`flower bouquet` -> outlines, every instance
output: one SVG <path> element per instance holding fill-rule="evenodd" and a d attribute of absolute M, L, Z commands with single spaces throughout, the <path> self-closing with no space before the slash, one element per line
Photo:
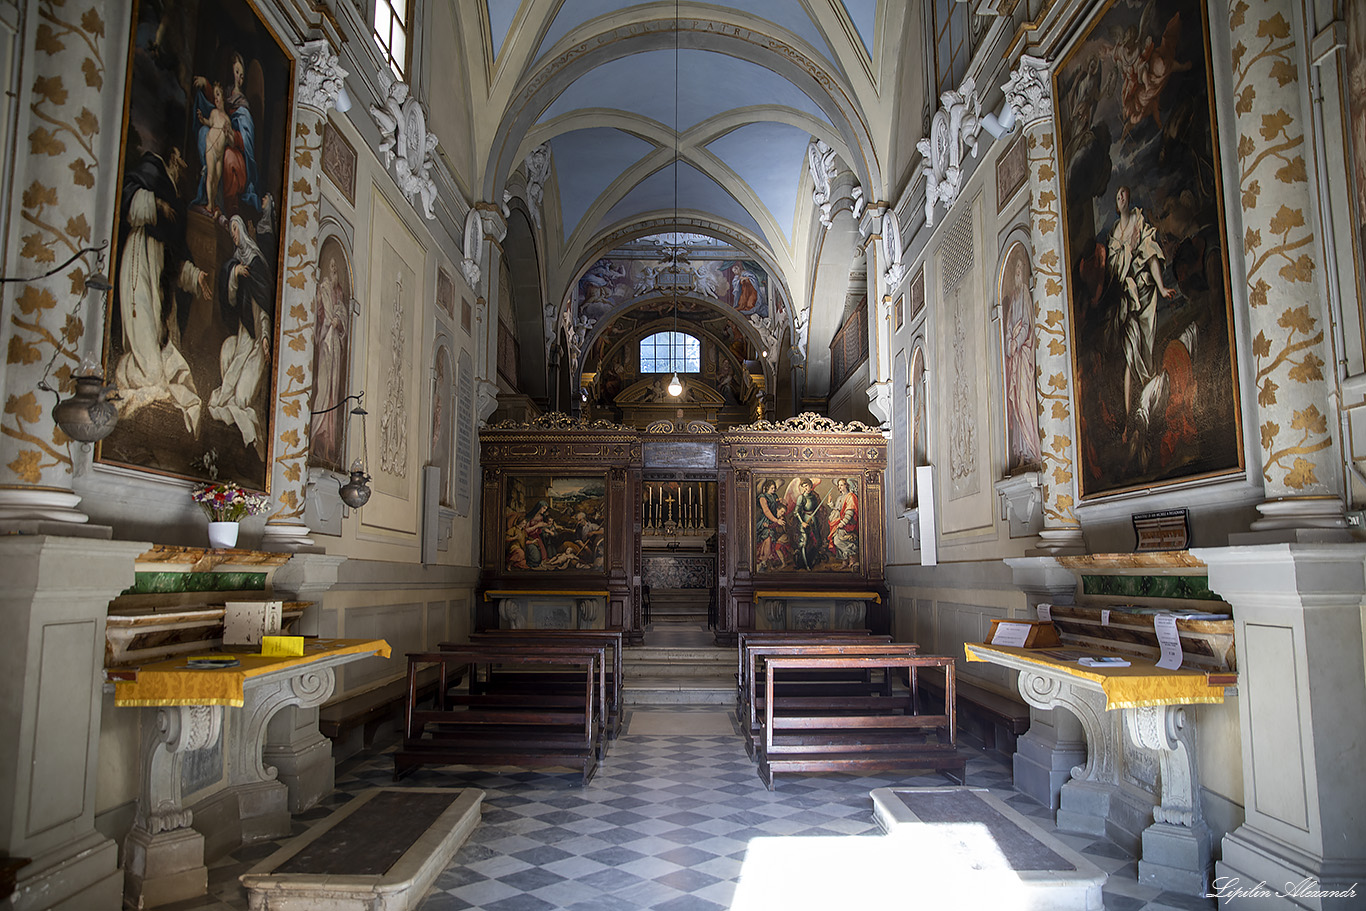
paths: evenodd
<path fill-rule="evenodd" d="M 236 546 L 239 522 L 245 516 L 263 513 L 269 508 L 269 501 L 266 496 L 248 492 L 236 484 L 215 482 L 203 485 L 192 492 L 191 496 L 204 509 L 210 520 L 208 529 L 210 546 L 216 548 L 230 548 Z"/>
<path fill-rule="evenodd" d="M 196 488 L 191 495 L 194 501 L 200 504 L 212 522 L 237 522 L 246 516 L 264 513 L 269 508 L 269 501 L 266 496 L 249 492 L 235 483 L 209 483 Z"/>

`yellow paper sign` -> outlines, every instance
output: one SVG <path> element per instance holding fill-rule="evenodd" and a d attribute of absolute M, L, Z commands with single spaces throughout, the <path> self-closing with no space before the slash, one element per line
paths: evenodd
<path fill-rule="evenodd" d="M 261 655 L 268 657 L 281 657 L 302 656 L 304 652 L 304 636 L 263 636 Z"/>

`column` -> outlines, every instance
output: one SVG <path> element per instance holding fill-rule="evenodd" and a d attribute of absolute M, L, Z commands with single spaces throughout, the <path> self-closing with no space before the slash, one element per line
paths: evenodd
<path fill-rule="evenodd" d="M 1222 858 L 1215 866 L 1214 888 L 1255 888 L 1261 883 L 1280 895 L 1263 897 L 1256 908 L 1360 908 L 1366 888 L 1366 781 L 1362 775 L 1361 735 L 1366 729 L 1366 663 L 1363 659 L 1363 598 L 1366 594 L 1366 546 L 1355 544 L 1284 544 L 1196 549 L 1191 553 L 1208 565 L 1210 587 L 1232 605 L 1238 659 L 1245 822 L 1222 840 Z M 1309 894 L 1320 891 L 1343 893 L 1325 896 Z"/>
<path fill-rule="evenodd" d="M 151 546 L 142 542 L 115 542 L 80 538 L 12 535 L 0 537 L 0 620 L 5 631 L 0 646 L 0 776 L 0 856 L 29 858 L 32 862 L 19 871 L 14 910 L 60 908 L 116 911 L 122 903 L 123 873 L 118 869 L 117 846 L 98 832 L 94 824 L 99 757 L 106 616 L 109 601 L 134 582 L 134 560 Z"/>
<path fill-rule="evenodd" d="M 867 216 L 860 227 L 864 237 L 864 249 L 867 283 L 869 326 L 870 385 L 867 391 L 870 412 L 886 427 L 891 427 L 894 393 L 891 381 L 891 294 L 904 276 L 904 268 L 900 263 L 900 228 L 893 224 L 897 217 L 894 206 L 886 202 L 868 207 Z M 871 230 L 875 222 L 877 226 L 876 232 Z"/>
<path fill-rule="evenodd" d="M 500 267 L 501 249 L 499 245 L 506 235 L 507 223 L 499 208 L 488 204 L 478 204 L 473 208 L 478 215 L 481 232 L 485 239 L 494 241 L 476 251 L 480 259 L 478 274 L 480 279 L 474 289 L 477 296 L 482 287 L 483 293 L 476 299 L 477 343 L 480 354 L 476 383 L 477 394 L 476 411 L 478 423 L 481 427 L 497 408 L 498 386 L 497 379 L 498 309 L 496 276 Z"/>
<path fill-rule="evenodd" d="M 1310 110 L 1303 68 L 1306 64 L 1297 24 L 1299 3 L 1288 0 L 1241 0 L 1230 4 L 1235 130 L 1243 233 L 1240 270 L 1245 277 L 1255 389 L 1243 392 L 1256 400 L 1256 423 L 1246 430 L 1259 440 L 1265 500 L 1258 508 L 1263 517 L 1251 525 L 1255 532 L 1279 532 L 1280 536 L 1307 540 L 1344 527 L 1339 458 L 1329 422 L 1333 392 L 1323 369 L 1333 360 L 1326 334 L 1330 326 L 1319 275 L 1321 252 L 1314 228 L 1315 201 L 1306 163 Z"/>
<path fill-rule="evenodd" d="M 1031 704 L 1029 730 L 1019 738 L 1012 759 L 1015 788 L 1051 810 L 1059 809 L 1061 789 L 1071 778 L 1071 769 L 1085 765 L 1087 753 L 1085 734 L 1077 717 L 1070 712 L 1044 708 Z M 1039 603 L 1069 605 L 1074 603 L 1078 579 L 1053 557 L 1008 558 L 1005 562 L 1011 569 L 1013 583 L 1027 594 L 1029 612 L 1033 612 Z"/>
<path fill-rule="evenodd" d="M 3 177 L 15 190 L 3 270 L 8 277 L 36 276 L 72 261 L 48 278 L 5 285 L 0 309 L 7 352 L 0 373 L 0 531 L 110 537 L 108 528 L 81 530 L 89 518 L 77 509 L 81 499 L 72 492 L 73 446 L 50 416 L 56 397 L 38 387 L 42 380 L 69 396 L 72 372 L 87 353 L 99 357 L 103 323 L 104 295 L 83 292 L 84 278 L 96 267 L 96 255 L 79 251 L 106 241 L 113 220 L 112 203 L 116 197 L 118 125 L 121 121 L 126 21 L 105 21 L 98 9 L 76 9 L 53 0 L 19 5 L 20 35 L 3 35 L 4 41 L 14 40 L 25 82 L 14 85 L 14 154 Z"/>
<path fill-rule="evenodd" d="M 1074 553 L 1083 550 L 1082 532 L 1076 514 L 1076 425 L 1072 395 L 1072 365 L 1061 214 L 1060 168 L 1055 140 L 1054 115 L 1047 61 L 1022 55 L 1019 68 L 1012 72 L 1004 91 L 1022 126 L 1027 150 L 1035 313 L 1035 350 L 1043 462 L 1043 528 L 1040 534 L 1040 550 L 1052 553 Z"/>
<path fill-rule="evenodd" d="M 264 528 L 262 548 L 287 552 L 314 545 L 304 519 L 311 420 L 310 403 L 313 381 L 314 323 L 322 134 L 328 111 L 334 105 L 346 75 L 325 39 L 306 44 L 299 50 L 299 71 L 290 162 L 288 199 L 280 211 L 290 213 L 285 222 L 284 275 L 276 369 L 276 389 L 272 428 L 274 439 L 270 477 L 273 510 Z"/>

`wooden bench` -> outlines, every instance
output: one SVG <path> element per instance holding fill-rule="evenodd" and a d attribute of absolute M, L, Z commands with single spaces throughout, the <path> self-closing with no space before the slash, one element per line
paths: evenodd
<path fill-rule="evenodd" d="M 786 711 L 844 714 L 867 710 L 875 713 L 885 708 L 887 699 L 893 696 L 893 678 L 884 672 L 878 679 L 866 669 L 823 668 L 789 675 L 788 679 L 777 685 L 776 692 Z M 789 656 L 847 656 L 914 655 L 919 647 L 911 643 L 892 643 L 884 637 L 867 637 L 879 641 L 811 642 L 786 642 L 772 645 L 751 641 L 747 648 L 747 692 L 746 718 L 741 719 L 745 732 L 747 754 L 756 759 L 766 696 L 766 664 L 771 658 Z M 915 684 L 913 679 L 907 701 L 911 711 L 916 711 Z"/>
<path fill-rule="evenodd" d="M 737 630 L 737 668 L 736 673 L 737 719 L 743 721 L 743 704 L 747 698 L 745 649 L 748 643 L 762 639 L 775 642 L 790 641 L 796 642 L 818 638 L 822 640 L 841 640 L 853 638 L 860 638 L 869 641 L 870 632 L 866 629 L 856 630 L 831 630 L 809 631 L 785 630 Z"/>
<path fill-rule="evenodd" d="M 424 764 L 463 764 L 481 767 L 510 765 L 530 768 L 565 767 L 580 769 L 585 787 L 597 769 L 603 749 L 606 645 L 556 648 L 480 645 L 457 646 L 443 651 L 408 653 L 408 694 L 403 745 L 395 754 L 395 779 Z M 553 693 L 500 692 L 492 675 L 495 669 L 521 673 L 547 671 L 557 674 L 576 669 L 579 683 L 573 693 L 558 684 Z M 437 665 L 439 682 L 432 709 L 419 708 L 416 693 L 418 671 L 426 665 Z M 464 690 L 453 692 L 446 682 L 468 672 Z"/>
<path fill-rule="evenodd" d="M 971 683 L 959 681 L 956 685 L 957 710 L 960 716 L 967 715 L 975 722 L 973 734 L 980 733 L 985 749 L 998 750 L 1008 756 L 1014 753 L 1017 738 L 1028 730 L 1030 723 L 1029 706 L 1021 700 L 1000 694 Z M 921 698 L 934 697 L 942 699 L 945 693 L 944 676 L 931 669 L 921 675 Z"/>
<path fill-rule="evenodd" d="M 319 709 L 319 731 L 333 741 L 344 739 L 352 730 L 362 730 L 361 746 L 366 749 L 372 745 L 377 731 L 386 723 L 392 721 L 402 724 L 407 688 L 407 679 L 401 678 L 371 689 L 345 697 Z M 419 675 L 417 698 L 421 702 L 433 698 L 438 684 L 435 668 L 428 668 L 426 673 Z"/>
<path fill-rule="evenodd" d="M 605 644 L 609 650 L 606 684 L 606 733 L 609 739 L 616 739 L 622 727 L 623 647 L 623 632 L 619 630 L 490 630 L 469 634 L 470 643 L 519 644 L 539 647 L 545 646 Z M 541 685 L 555 682 L 557 678 L 549 672 L 538 672 L 531 682 Z M 438 647 L 443 650 L 460 644 L 441 643 Z M 512 679 L 504 673 L 502 682 L 510 684 Z M 558 682 L 572 682 L 561 675 Z"/>
<path fill-rule="evenodd" d="M 759 775 L 769 789 L 773 789 L 776 773 L 824 771 L 857 772 L 917 769 L 938 769 L 957 784 L 965 784 L 966 756 L 957 750 L 954 705 L 954 666 L 952 657 L 887 655 L 878 657 L 774 656 L 767 659 Z M 777 682 L 788 673 L 818 670 L 858 669 L 890 675 L 900 669 L 909 676 L 929 668 L 943 668 L 948 694 L 942 714 L 916 714 L 908 694 L 889 696 L 879 712 L 869 712 L 867 705 L 847 714 L 810 713 L 787 709 Z"/>

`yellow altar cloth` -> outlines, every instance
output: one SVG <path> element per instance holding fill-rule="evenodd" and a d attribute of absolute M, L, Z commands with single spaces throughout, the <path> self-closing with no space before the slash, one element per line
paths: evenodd
<path fill-rule="evenodd" d="M 204 653 L 218 656 L 239 658 L 240 665 L 228 668 L 194 669 L 187 667 L 190 654 L 139 667 L 134 680 L 117 681 L 115 685 L 115 706 L 213 705 L 243 707 L 245 681 L 249 678 L 312 663 L 332 657 L 371 653 L 387 659 L 392 652 L 384 639 L 317 639 L 306 641 L 303 656 L 269 657 L 254 653 L 226 652 Z"/>
<path fill-rule="evenodd" d="M 1135 658 L 1125 658 L 1132 663 L 1126 667 L 1083 667 L 1075 661 L 1061 660 L 1041 653 L 1049 650 L 1027 649 L 976 643 L 965 643 L 967 661 L 981 661 L 993 663 L 991 654 L 1005 655 L 1072 676 L 1098 683 L 1107 698 L 1107 710 L 1152 706 L 1195 704 L 1222 704 L 1224 700 L 1224 685 L 1210 685 L 1205 671 L 1192 669 L 1167 670 L 1156 667 L 1154 663 Z"/>

